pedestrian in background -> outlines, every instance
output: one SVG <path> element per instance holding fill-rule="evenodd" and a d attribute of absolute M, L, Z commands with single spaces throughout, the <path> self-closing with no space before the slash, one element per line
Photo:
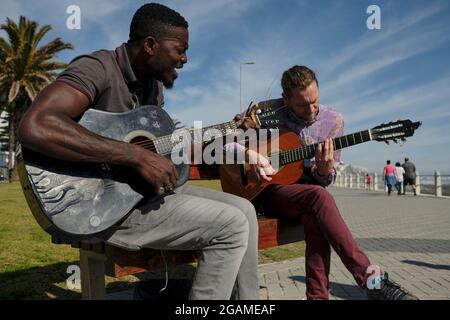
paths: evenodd
<path fill-rule="evenodd" d="M 383 174 L 385 179 L 385 183 L 388 189 L 388 194 L 390 197 L 392 190 L 392 188 L 395 183 L 395 167 L 391 165 L 391 161 L 389 160 L 387 160 L 386 165 L 383 170 Z"/>
<path fill-rule="evenodd" d="M 370 191 L 371 189 L 371 177 L 368 173 L 367 175 L 366 173 L 365 180 L 366 189 Z"/>
<path fill-rule="evenodd" d="M 404 179 L 405 170 L 404 169 L 401 165 L 400 162 L 396 162 L 395 167 L 395 175 L 396 181 L 395 186 L 398 192 L 398 195 L 401 195 L 402 193 L 401 191 Z"/>
<path fill-rule="evenodd" d="M 405 172 L 404 180 L 403 185 L 403 194 L 405 194 L 406 188 L 408 184 L 412 186 L 414 194 L 414 195 L 418 195 L 416 193 L 416 169 L 414 163 L 413 163 L 406 157 L 404 162 L 402 166 L 404 168 Z"/>

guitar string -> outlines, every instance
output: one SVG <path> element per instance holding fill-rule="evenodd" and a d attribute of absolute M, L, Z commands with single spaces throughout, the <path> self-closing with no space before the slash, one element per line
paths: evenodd
<path fill-rule="evenodd" d="M 224 126 L 221 124 L 216 126 L 212 126 L 200 129 L 192 129 L 188 130 L 191 134 L 195 136 L 195 134 L 202 132 L 200 131 L 205 131 L 212 128 L 220 128 L 217 130 L 219 130 L 223 133 L 227 131 L 228 130 L 233 130 L 236 128 L 233 126 Z M 172 143 L 171 139 L 172 135 L 168 135 L 160 137 L 150 141 L 136 142 L 132 144 L 140 145 L 144 145 L 150 142 L 152 142 L 156 141 L 160 143 Z"/>
<path fill-rule="evenodd" d="M 311 145 L 304 146 L 297 148 L 291 149 L 277 153 L 271 155 L 278 155 L 281 159 L 281 163 L 284 164 L 308 158 L 312 155 L 317 145 L 316 143 Z M 368 140 L 365 142 L 370 141 L 370 136 L 368 130 L 364 130 L 366 131 L 362 131 L 341 137 L 337 137 L 332 140 L 335 146 L 338 139 L 342 150 L 342 144 L 341 140 L 345 137 L 345 138 L 349 138 L 346 136 L 353 136 L 353 143 L 357 145 L 355 137 L 356 134 L 362 135 Z M 360 143 L 364 143 L 363 139 Z M 349 145 L 347 142 L 347 148 Z"/>
<path fill-rule="evenodd" d="M 217 125 L 214 125 L 199 129 L 188 129 L 189 133 L 195 138 L 195 134 L 200 132 L 202 133 L 209 129 L 216 129 L 220 130 L 222 135 L 226 135 L 228 130 L 236 130 L 238 127 L 236 121 L 225 122 Z M 163 147 L 167 147 L 171 148 L 174 146 L 171 138 L 173 134 L 160 137 L 153 140 L 140 142 L 134 142 L 133 144 L 144 147 L 145 148 L 151 146 L 155 144 L 155 142 L 163 146 Z"/>
<path fill-rule="evenodd" d="M 163 147 L 167 147 L 172 148 L 176 142 L 172 142 L 171 135 L 159 137 L 153 140 L 133 142 L 132 144 L 140 146 L 146 148 L 151 147 L 151 151 L 155 151 L 154 146 L 155 142 Z M 192 137 L 193 135 L 195 141 L 195 135 L 212 128 L 217 128 L 222 134 L 226 134 L 228 130 L 236 130 L 235 122 L 229 122 L 221 124 L 207 127 L 200 129 L 190 129 L 188 130 Z"/>
<path fill-rule="evenodd" d="M 312 154 L 315 149 L 317 144 L 309 145 L 298 148 L 282 151 L 278 153 L 274 153 L 270 156 L 274 156 L 276 155 L 281 156 L 290 162 L 293 160 L 301 158 L 308 158 L 308 153 Z M 153 143 L 153 141 L 145 141 L 141 142 L 132 143 L 141 146 L 150 150 L 156 153 L 156 148 Z M 353 135 L 353 142 L 356 143 L 355 134 L 359 134 L 361 138 L 366 137 L 364 138 L 369 138 L 368 132 L 359 132 L 354 134 Z M 345 137 L 338 137 L 332 140 L 336 147 L 336 141 L 342 140 Z M 340 147 L 341 149 L 343 144 L 339 141 Z M 364 142 L 362 138 L 360 143 Z M 306 151 L 306 156 L 304 155 Z"/>
<path fill-rule="evenodd" d="M 192 137 L 193 135 L 195 141 L 195 134 L 199 132 L 203 133 L 205 131 L 209 129 L 213 129 L 218 128 L 221 132 L 222 136 L 228 134 L 227 130 L 236 130 L 239 126 L 237 125 L 238 121 L 231 121 L 226 122 L 214 125 L 199 129 L 192 128 L 188 130 Z M 155 142 L 163 147 L 167 148 L 167 147 L 171 148 L 174 146 L 171 138 L 172 134 L 170 135 L 162 136 L 150 141 L 134 142 L 132 144 L 140 146 L 152 150 L 150 151 L 155 151 L 156 147 L 155 146 Z M 262 117 L 261 115 L 258 117 Z"/>
<path fill-rule="evenodd" d="M 308 158 L 308 153 L 312 154 L 317 144 L 309 145 L 298 148 L 292 149 L 271 154 L 271 156 L 277 155 L 282 157 L 289 161 L 301 158 Z M 144 142 L 140 142 L 132 143 L 140 146 L 150 150 L 156 153 L 156 148 L 154 145 L 153 141 L 146 141 Z M 352 135 L 358 134 L 362 137 L 369 138 L 368 133 L 364 132 L 359 132 Z M 332 140 L 335 146 L 336 145 L 336 141 L 344 137 L 339 137 Z M 342 149 L 342 143 L 339 141 L 340 145 Z M 360 143 L 364 142 L 362 138 Z M 356 142 L 355 138 L 353 142 Z M 306 152 L 306 157 L 305 155 Z"/>
<path fill-rule="evenodd" d="M 156 138 L 157 139 L 146 141 L 141 141 L 133 142 L 132 144 L 140 146 L 150 150 L 156 153 L 156 148 L 155 143 L 163 147 L 162 149 L 172 148 L 177 141 L 173 142 L 172 139 L 173 134 L 170 135 L 168 135 Z M 188 131 L 192 137 L 196 138 L 196 134 L 203 133 L 209 129 L 217 129 L 224 135 L 228 134 L 228 130 L 236 130 L 238 127 L 236 121 L 225 122 L 217 125 L 214 125 L 199 129 L 188 129 Z"/>

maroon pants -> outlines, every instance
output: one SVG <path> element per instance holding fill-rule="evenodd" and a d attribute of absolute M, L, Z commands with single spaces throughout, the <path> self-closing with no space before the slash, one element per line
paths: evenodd
<path fill-rule="evenodd" d="M 306 246 L 306 293 L 308 299 L 328 299 L 330 262 L 330 244 L 351 273 L 359 286 L 365 287 L 367 278 L 366 271 L 371 262 L 359 248 L 341 216 L 339 211 L 331 194 L 322 186 L 302 184 L 294 184 L 292 185 L 277 185 L 269 187 L 258 197 L 257 202 L 268 216 L 280 215 L 291 218 L 300 218 L 304 226 Z"/>

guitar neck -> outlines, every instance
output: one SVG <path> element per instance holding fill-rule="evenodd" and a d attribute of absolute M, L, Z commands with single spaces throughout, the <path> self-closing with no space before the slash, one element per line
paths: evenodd
<path fill-rule="evenodd" d="M 279 161 L 280 165 L 283 165 L 307 159 L 312 159 L 315 155 L 316 149 L 321 142 L 314 144 L 308 145 L 297 148 L 285 150 L 279 153 Z M 338 150 L 352 146 L 358 144 L 364 143 L 372 140 L 370 130 L 365 130 L 332 139 L 334 150 Z"/>
<path fill-rule="evenodd" d="M 182 129 L 177 133 L 164 136 L 156 138 L 153 140 L 156 150 L 159 154 L 163 154 L 170 153 L 174 147 L 178 147 L 181 142 L 183 146 L 205 141 L 208 141 L 218 136 L 224 136 L 228 134 L 232 131 L 237 129 L 237 123 L 234 121 L 226 122 L 197 129 L 196 128 L 186 129 Z M 173 139 L 175 136 L 179 140 Z"/>

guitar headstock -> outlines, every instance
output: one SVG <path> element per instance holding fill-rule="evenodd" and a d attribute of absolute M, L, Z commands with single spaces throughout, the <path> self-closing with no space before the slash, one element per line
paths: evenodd
<path fill-rule="evenodd" d="M 388 123 L 384 123 L 372 128 L 370 132 L 373 140 L 382 141 L 389 143 L 389 141 L 393 141 L 397 144 L 398 140 L 405 141 L 407 137 L 413 136 L 416 129 L 423 123 L 419 121 L 415 122 L 409 120 L 403 120 L 393 121 Z"/>
<path fill-rule="evenodd" d="M 275 110 L 273 110 L 269 107 L 262 109 L 256 109 L 251 112 L 249 116 L 253 119 L 252 120 L 260 126 L 260 128 L 263 128 L 278 129 L 279 123 L 280 125 L 280 120 L 277 118 Z"/>

